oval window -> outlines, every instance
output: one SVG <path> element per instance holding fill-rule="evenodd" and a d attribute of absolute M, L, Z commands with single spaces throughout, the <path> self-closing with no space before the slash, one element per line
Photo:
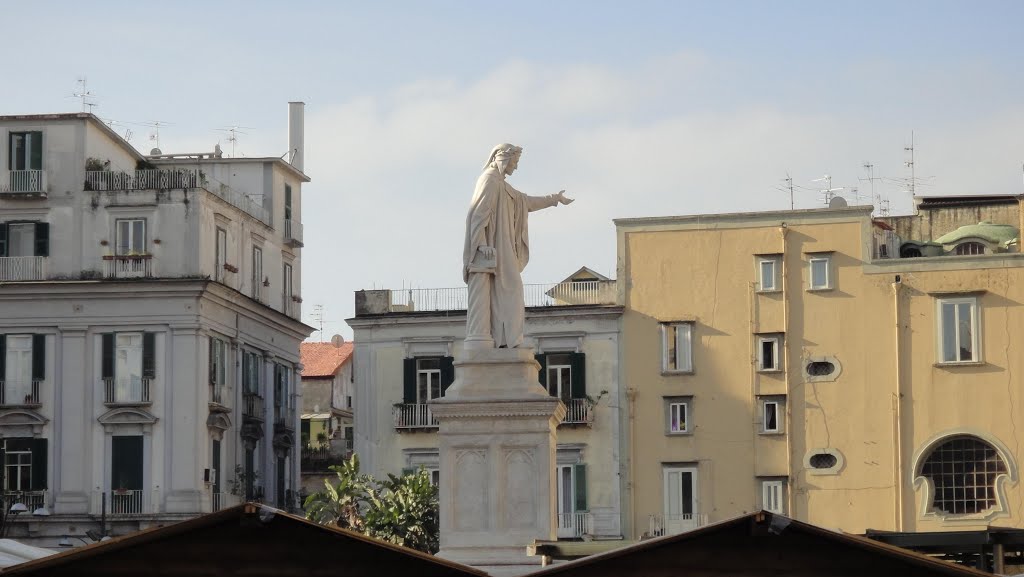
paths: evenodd
<path fill-rule="evenodd" d="M 807 364 L 806 371 L 809 376 L 824 376 L 831 375 L 835 370 L 835 365 L 828 361 L 814 361 Z"/>
<path fill-rule="evenodd" d="M 811 456 L 809 460 L 809 463 L 812 468 L 819 469 L 829 469 L 835 467 L 838 461 L 835 455 L 827 453 L 818 453 Z"/>

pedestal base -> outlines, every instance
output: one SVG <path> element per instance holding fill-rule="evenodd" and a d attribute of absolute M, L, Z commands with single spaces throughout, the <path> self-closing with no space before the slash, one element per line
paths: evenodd
<path fill-rule="evenodd" d="M 557 531 L 555 494 L 556 428 L 566 412 L 559 399 L 550 396 L 537 382 L 538 366 L 530 349 L 491 349 L 469 351 L 455 362 L 456 378 L 443 397 L 431 403 L 431 412 L 439 422 L 441 491 L 440 496 L 441 527 L 439 556 L 478 567 L 523 566 L 523 573 L 539 564 L 540 558 L 527 556 L 526 548 L 536 540 L 555 540 Z"/>

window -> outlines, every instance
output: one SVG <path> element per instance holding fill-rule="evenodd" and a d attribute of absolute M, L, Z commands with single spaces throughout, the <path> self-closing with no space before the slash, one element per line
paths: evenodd
<path fill-rule="evenodd" d="M 556 483 L 556 494 L 558 521 L 558 538 L 571 538 L 580 537 L 584 534 L 586 529 L 584 521 L 577 518 L 576 513 L 588 510 L 586 487 L 586 471 L 585 464 L 579 463 L 575 464 L 558 464 L 555 471 Z"/>
<path fill-rule="evenodd" d="M 939 357 L 941 363 L 979 362 L 980 358 L 978 342 L 978 328 L 977 299 L 973 297 L 966 298 L 942 299 L 938 300 L 939 327 Z"/>
<path fill-rule="evenodd" d="M 920 475 L 929 479 L 934 491 L 931 503 L 932 509 L 953 515 L 965 515 L 983 513 L 1000 505 L 997 495 L 996 480 L 1001 475 L 1007 474 L 1007 466 L 997 450 L 991 445 L 974 436 L 959 436 L 950 439 L 935 447 L 921 466 Z"/>
<path fill-rule="evenodd" d="M 664 505 L 663 534 L 676 534 L 688 529 L 696 528 L 699 509 L 699 502 L 697 488 L 697 467 L 665 466 L 663 470 L 663 483 Z"/>
<path fill-rule="evenodd" d="M 560 398 L 568 407 L 574 399 L 586 398 L 585 366 L 585 354 L 573 352 L 551 352 L 534 355 L 540 367 L 538 375 L 540 384 L 549 391 L 551 396 Z M 570 414 L 566 420 L 573 418 Z"/>
<path fill-rule="evenodd" d="M 211 337 L 210 340 L 209 362 L 210 366 L 210 383 L 212 388 L 211 401 L 217 403 L 223 403 L 223 388 L 227 385 L 228 379 L 228 347 L 227 342 L 221 339 Z"/>
<path fill-rule="evenodd" d="M 227 263 L 227 230 L 217 227 L 216 232 L 215 265 L 215 280 L 222 282 L 225 280 L 227 270 L 224 268 Z"/>
<path fill-rule="evenodd" d="M 146 254 L 146 223 L 145 219 L 120 219 L 116 221 L 117 228 L 116 233 L 116 254 L 124 256 L 131 255 L 142 255 Z"/>
<path fill-rule="evenodd" d="M 979 242 L 965 242 L 955 246 L 955 255 L 980 255 L 985 254 L 986 250 L 985 245 Z"/>
<path fill-rule="evenodd" d="M 683 434 L 691 432 L 688 426 L 688 415 L 689 401 L 670 400 L 667 404 L 667 421 L 669 434 Z"/>
<path fill-rule="evenodd" d="M 762 495 L 761 506 L 763 510 L 779 514 L 784 514 L 784 497 L 785 483 L 781 480 L 766 480 L 761 482 Z"/>
<path fill-rule="evenodd" d="M 841 453 L 835 449 L 829 448 L 812 448 L 805 454 L 804 463 L 804 467 L 810 475 L 836 475 L 843 469 L 845 461 Z"/>
<path fill-rule="evenodd" d="M 761 433 L 778 433 L 783 431 L 784 401 L 778 397 L 764 398 L 761 401 Z"/>
<path fill-rule="evenodd" d="M 287 421 L 291 419 L 290 411 L 291 379 L 290 380 L 291 368 L 286 365 L 275 363 L 274 368 L 275 376 L 274 405 L 277 410 L 277 421 L 282 422 Z"/>
<path fill-rule="evenodd" d="M 9 170 L 13 171 L 36 170 L 42 170 L 42 132 L 11 132 L 9 136 Z"/>
<path fill-rule="evenodd" d="M 284 283 L 283 300 L 283 310 L 287 312 L 291 310 L 292 299 L 293 295 L 293 268 L 291 264 L 284 263 L 283 268 L 283 279 Z"/>
<path fill-rule="evenodd" d="M 417 360 L 417 403 L 425 403 L 432 399 L 441 397 L 441 358 L 422 358 Z"/>
<path fill-rule="evenodd" d="M 693 371 L 692 362 L 692 323 L 674 323 L 670 324 L 662 324 L 663 360 L 663 372 L 689 372 Z"/>
<path fill-rule="evenodd" d="M 560 398 L 563 402 L 568 403 L 571 398 L 571 386 L 572 368 L 569 354 L 549 354 L 546 359 L 547 387 L 551 395 Z"/>
<path fill-rule="evenodd" d="M 247 394 L 253 394 L 258 396 L 262 396 L 262 381 L 261 376 L 262 356 L 256 353 L 245 351 L 243 354 L 243 392 Z"/>
<path fill-rule="evenodd" d="M 219 505 L 222 482 L 221 467 L 221 441 L 213 438 L 211 446 L 211 462 L 212 484 L 212 492 L 214 495 L 215 505 Z"/>
<path fill-rule="evenodd" d="M 49 248 L 49 224 L 44 222 L 13 222 L 9 223 L 0 223 L 0 257 L 17 257 L 48 256 Z M 15 280 L 9 278 L 5 280 Z"/>
<path fill-rule="evenodd" d="M 910 246 L 904 245 L 900 250 L 900 254 L 901 258 L 915 258 L 922 257 L 922 253 L 920 249 L 915 246 Z"/>
<path fill-rule="evenodd" d="M 440 470 L 437 468 L 427 468 L 426 470 L 430 476 L 431 484 L 437 488 L 440 484 Z"/>
<path fill-rule="evenodd" d="M 765 372 L 772 372 L 781 370 L 779 362 L 780 351 L 782 338 L 780 334 L 770 336 L 758 336 L 758 355 L 757 362 L 758 371 Z"/>
<path fill-rule="evenodd" d="M 403 404 L 423 404 L 429 402 L 429 400 L 441 397 L 454 380 L 454 374 L 453 357 L 443 357 L 432 356 L 408 358 L 404 360 L 404 375 Z"/>
<path fill-rule="evenodd" d="M 758 258 L 759 288 L 759 292 L 772 292 L 780 290 L 779 281 L 779 273 L 781 266 L 781 256 L 763 256 Z"/>
<path fill-rule="evenodd" d="M 150 390 L 151 380 L 155 378 L 155 333 L 125 333 L 110 333 L 102 335 L 102 377 L 105 383 L 106 403 L 141 403 L 150 401 Z"/>
<path fill-rule="evenodd" d="M 823 290 L 832 288 L 831 269 L 831 255 L 824 255 L 820 254 L 815 256 L 811 256 L 809 260 L 809 278 L 811 290 Z"/>
<path fill-rule="evenodd" d="M 34 405 L 39 403 L 39 383 L 45 379 L 46 366 L 45 353 L 46 344 L 45 335 L 38 334 L 34 335 L 0 335 L 0 386 L 0 405 L 14 406 L 19 405 Z"/>
<path fill-rule="evenodd" d="M 45 490 L 48 486 L 47 479 L 47 451 L 48 443 L 47 439 L 26 437 L 21 438 L 15 437 L 2 440 L 4 451 L 4 490 L 20 492 Z M 20 501 L 34 509 L 34 502 Z M 36 506 L 43 506 L 42 502 Z"/>
<path fill-rule="evenodd" d="M 260 301 L 262 282 L 263 284 L 263 271 L 262 248 L 254 246 L 252 254 L 252 298 Z"/>
<path fill-rule="evenodd" d="M 285 184 L 284 193 L 284 219 L 288 221 L 292 220 L 292 188 L 290 184 Z"/>
<path fill-rule="evenodd" d="M 143 484 L 144 444 L 142 435 L 111 436 L 111 473 L 110 482 L 113 493 L 110 505 L 111 509 L 114 513 L 141 513 L 143 509 Z"/>

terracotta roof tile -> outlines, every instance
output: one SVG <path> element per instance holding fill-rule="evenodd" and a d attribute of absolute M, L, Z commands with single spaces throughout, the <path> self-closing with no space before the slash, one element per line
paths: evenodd
<path fill-rule="evenodd" d="M 301 362 L 303 366 L 302 377 L 308 378 L 327 377 L 334 376 L 340 367 L 346 363 L 352 356 L 354 346 L 353 342 L 345 342 L 340 347 L 336 347 L 331 343 L 317 343 L 303 342 L 300 351 Z"/>

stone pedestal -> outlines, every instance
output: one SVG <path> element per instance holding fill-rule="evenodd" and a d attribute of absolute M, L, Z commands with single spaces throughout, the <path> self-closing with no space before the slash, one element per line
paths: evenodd
<path fill-rule="evenodd" d="M 527 556 L 525 548 L 535 540 L 555 540 L 557 531 L 555 491 L 556 427 L 565 414 L 565 407 L 558 399 L 550 396 L 537 382 L 538 367 L 531 349 L 481 349 L 467 351 L 454 362 L 456 377 L 443 398 L 431 402 L 431 412 L 440 424 L 440 557 L 483 568 L 511 569 L 517 565 L 525 570 L 540 563 L 540 558 Z"/>

